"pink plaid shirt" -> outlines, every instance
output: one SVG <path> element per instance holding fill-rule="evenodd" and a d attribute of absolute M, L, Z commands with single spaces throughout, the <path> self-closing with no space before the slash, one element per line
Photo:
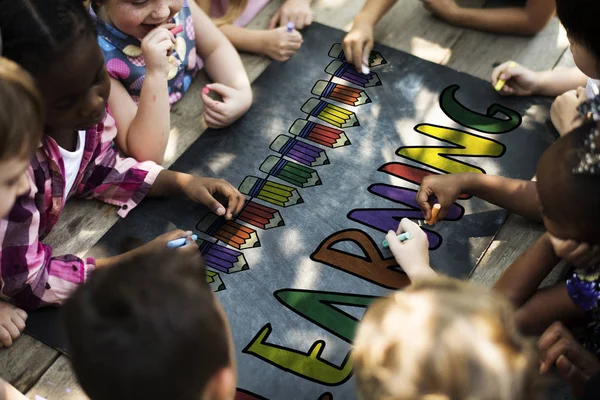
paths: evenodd
<path fill-rule="evenodd" d="M 18 198 L 9 215 L 0 220 L 0 294 L 15 300 L 19 305 L 28 309 L 34 309 L 44 305 L 61 304 L 78 285 L 84 283 L 95 267 L 95 259 L 89 258 L 84 260 L 73 255 L 53 256 L 51 247 L 41 243 L 55 225 L 64 207 L 63 195 L 65 190 L 64 163 L 57 144 L 52 138 L 45 136 L 42 145 L 37 151 L 28 171 L 31 188 L 29 194 Z M 87 131 L 82 161 L 74 185 L 67 197 L 73 196 L 100 200 L 120 207 L 118 214 L 123 218 L 145 197 L 162 168 L 152 162 L 139 162 L 131 158 L 122 158 L 112 144 L 117 132 L 114 119 L 108 114 L 104 121 Z"/>

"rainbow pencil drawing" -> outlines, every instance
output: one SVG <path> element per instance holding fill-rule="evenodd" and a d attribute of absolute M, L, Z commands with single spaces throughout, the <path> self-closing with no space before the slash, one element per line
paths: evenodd
<path fill-rule="evenodd" d="M 247 195 L 281 207 L 286 207 L 300 204 L 304 202 L 297 190 L 291 187 L 253 176 L 247 176 L 239 187 L 240 192 Z"/>
<path fill-rule="evenodd" d="M 292 162 L 276 156 L 270 156 L 260 165 L 260 170 L 265 173 L 271 175 L 296 186 L 304 188 L 319 185 L 321 185 L 320 177 L 316 171 L 303 165 Z"/>
<path fill-rule="evenodd" d="M 204 261 L 207 267 L 229 274 L 249 269 L 248 264 L 242 252 L 231 249 L 203 239 L 199 239 L 197 242 Z"/>
<path fill-rule="evenodd" d="M 334 60 L 326 67 L 325 71 L 329 74 L 361 87 L 369 87 L 382 85 L 378 75 L 372 71 L 368 74 L 363 74 L 357 71 L 354 66 L 338 60 Z"/>
<path fill-rule="evenodd" d="M 308 166 L 316 166 L 330 164 L 329 160 L 325 151 L 312 145 L 285 135 L 280 135 L 270 144 L 270 149 Z"/>
<path fill-rule="evenodd" d="M 284 226 L 285 224 L 278 210 L 257 203 L 253 201 L 248 201 L 236 219 L 261 229 L 269 229 Z"/>
<path fill-rule="evenodd" d="M 379 52 L 371 51 L 369 57 L 369 62 L 368 67 L 373 68 L 382 65 L 387 64 L 387 62 L 383 56 Z M 336 58 L 344 62 L 348 63 L 345 56 L 342 45 L 339 43 L 335 43 L 332 47 L 329 52 L 329 57 Z"/>
<path fill-rule="evenodd" d="M 290 134 L 303 138 L 326 147 L 335 148 L 350 145 L 351 143 L 344 131 L 316 123 L 303 119 L 297 119 L 289 129 Z"/>
<path fill-rule="evenodd" d="M 207 281 L 213 292 L 218 292 L 222 290 L 225 290 L 226 288 L 219 274 L 213 271 L 209 270 L 206 271 L 207 277 Z"/>
<path fill-rule="evenodd" d="M 355 88 L 348 86 L 322 80 L 318 80 L 312 88 L 312 94 L 352 106 L 360 106 L 371 102 L 371 100 L 364 90 Z"/>
<path fill-rule="evenodd" d="M 319 99 L 315 98 L 311 98 L 305 102 L 301 109 L 303 112 L 339 128 L 346 128 L 360 125 L 355 113 L 353 112 Z"/>
<path fill-rule="evenodd" d="M 220 240 L 229 245 L 238 249 L 245 249 L 249 248 L 260 247 L 260 242 L 257 234 L 255 230 L 230 220 L 225 220 L 224 218 L 212 213 L 207 213 L 197 225 L 196 228 L 200 231 L 208 235 Z"/>

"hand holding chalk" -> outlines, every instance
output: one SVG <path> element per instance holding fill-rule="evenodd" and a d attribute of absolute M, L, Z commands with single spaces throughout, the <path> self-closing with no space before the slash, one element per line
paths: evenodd
<path fill-rule="evenodd" d="M 491 76 L 491 81 L 494 86 L 495 90 L 504 95 L 530 96 L 540 92 L 542 83 L 542 79 L 543 73 L 536 72 L 522 66 L 513 61 L 508 61 L 495 68 Z"/>
<path fill-rule="evenodd" d="M 171 29 L 170 30 L 170 31 L 174 36 L 183 31 L 183 26 L 181 25 L 177 25 L 177 26 Z"/>
<path fill-rule="evenodd" d="M 504 86 L 506 82 L 506 79 L 498 79 L 498 80 L 495 86 L 495 90 L 497 91 L 501 91 Z M 517 65 L 514 61 L 510 61 L 508 65 L 508 68 L 512 68 L 516 66 Z"/>
<path fill-rule="evenodd" d="M 437 219 L 441 209 L 441 205 L 439 203 L 435 203 L 432 208 L 431 215 L 430 219 L 426 221 L 426 224 L 430 225 L 434 225 L 437 221 Z"/>
<path fill-rule="evenodd" d="M 403 242 L 412 238 L 411 234 L 408 232 L 403 232 L 405 233 L 398 234 L 397 237 L 400 242 Z M 382 244 L 384 248 L 389 248 L 389 243 L 387 240 L 383 240 Z"/>
<path fill-rule="evenodd" d="M 452 204 L 458 199 L 461 194 L 467 192 L 465 189 L 473 178 L 472 174 L 464 173 L 457 174 L 430 175 L 423 178 L 415 200 L 423 212 L 424 218 L 427 222 L 433 224 L 438 220 L 444 219 Z M 433 201 L 437 201 L 439 209 L 436 212 L 432 206 Z M 435 211 L 435 218 L 431 219 Z"/>
<path fill-rule="evenodd" d="M 295 29 L 295 25 L 293 21 L 292 23 L 291 21 L 287 23 L 287 32 L 289 33 L 293 33 Z"/>
<path fill-rule="evenodd" d="M 172 240 L 167 243 L 167 248 L 172 249 L 183 247 L 188 244 L 188 238 L 192 238 L 190 239 L 195 242 L 198 238 L 197 235 L 193 234 L 194 235 L 184 237 L 177 239 Z"/>
<path fill-rule="evenodd" d="M 429 254 L 427 237 L 424 231 L 415 223 L 405 218 L 401 220 L 397 233 L 390 231 L 386 236 L 387 241 L 396 261 L 412 281 L 428 276 L 428 277 L 437 275 L 431 269 L 429 265 Z M 410 235 L 410 239 L 401 241 L 398 234 L 405 235 Z"/>

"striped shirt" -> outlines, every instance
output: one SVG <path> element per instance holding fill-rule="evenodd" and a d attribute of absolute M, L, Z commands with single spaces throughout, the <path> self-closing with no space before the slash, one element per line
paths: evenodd
<path fill-rule="evenodd" d="M 30 192 L 17 199 L 10 213 L 0 220 L 0 294 L 16 301 L 18 305 L 28 309 L 33 309 L 46 305 L 61 304 L 77 286 L 85 282 L 95 267 L 95 260 L 91 258 L 82 259 L 74 255 L 53 256 L 51 247 L 41 242 L 56 224 L 64 208 L 65 198 L 75 197 L 98 200 L 121 207 L 118 213 L 123 218 L 146 196 L 162 168 L 152 162 L 139 162 L 131 158 L 122 158 L 112 144 L 118 130 L 113 119 L 108 113 L 105 121 L 86 131 L 83 157 L 71 192 L 65 196 L 65 172 L 64 163 L 57 142 L 45 135 L 27 172 L 30 180 Z"/>

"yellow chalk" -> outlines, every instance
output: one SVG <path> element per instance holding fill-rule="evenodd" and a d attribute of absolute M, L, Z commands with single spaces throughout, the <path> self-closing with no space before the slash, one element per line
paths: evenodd
<path fill-rule="evenodd" d="M 502 89 L 506 83 L 506 81 L 501 79 L 498 79 L 497 83 L 495 86 L 495 90 L 498 91 L 502 90 Z M 507 68 L 511 68 L 517 66 L 517 64 L 513 61 L 511 61 L 508 66 Z"/>

